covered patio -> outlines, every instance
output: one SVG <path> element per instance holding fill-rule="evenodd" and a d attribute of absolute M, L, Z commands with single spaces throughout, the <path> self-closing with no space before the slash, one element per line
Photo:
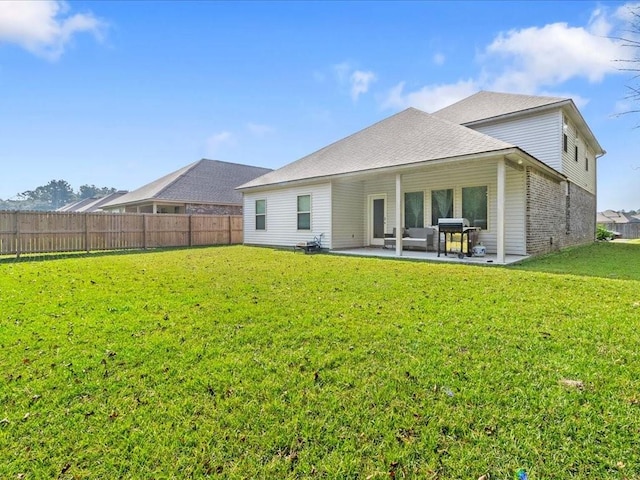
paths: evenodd
<path fill-rule="evenodd" d="M 379 258 L 406 259 L 416 261 L 441 262 L 474 265 L 506 265 L 515 264 L 530 257 L 527 255 L 505 255 L 503 261 L 499 261 L 497 254 L 487 254 L 482 257 L 478 257 L 474 256 L 470 257 L 464 256 L 461 260 L 456 254 L 452 253 L 445 254 L 441 252 L 440 257 L 435 251 L 405 250 L 402 251 L 402 256 L 398 256 L 396 250 L 382 247 L 373 246 L 371 247 L 355 248 L 332 250 L 328 253 L 340 255 Z"/>

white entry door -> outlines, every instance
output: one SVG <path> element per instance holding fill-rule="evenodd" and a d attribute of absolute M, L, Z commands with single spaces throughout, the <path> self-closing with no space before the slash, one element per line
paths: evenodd
<path fill-rule="evenodd" d="M 384 236 L 386 229 L 386 195 L 371 195 L 369 198 L 369 245 L 384 245 Z"/>

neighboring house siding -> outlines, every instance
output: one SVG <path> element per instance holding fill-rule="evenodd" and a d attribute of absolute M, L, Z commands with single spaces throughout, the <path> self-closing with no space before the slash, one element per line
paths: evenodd
<path fill-rule="evenodd" d="M 331 249 L 331 183 L 285 188 L 261 192 L 245 192 L 244 199 L 244 244 L 279 246 L 292 246 L 299 242 L 312 240 L 314 236 L 324 233 L 323 242 L 323 247 Z M 297 226 L 297 199 L 298 195 L 311 195 L 311 230 L 298 231 Z M 258 198 L 266 200 L 266 230 L 255 230 L 255 202 Z"/>
<path fill-rule="evenodd" d="M 527 193 L 526 198 L 527 246 L 527 253 L 531 255 L 545 253 L 556 250 L 562 247 L 567 230 L 566 201 L 565 195 L 566 183 L 558 181 L 533 169 L 528 168 L 526 178 Z"/>
<path fill-rule="evenodd" d="M 187 214 L 200 214 L 223 215 L 242 215 L 243 209 L 241 205 L 203 205 L 187 204 L 185 208 Z"/>
<path fill-rule="evenodd" d="M 521 118 L 504 120 L 494 123 L 470 127 L 482 133 L 518 146 L 523 150 L 555 169 L 562 172 L 561 156 L 562 146 L 562 115 L 559 110 Z"/>
<path fill-rule="evenodd" d="M 363 200 L 364 190 L 362 182 L 354 181 L 347 183 L 337 181 L 332 184 L 332 231 L 333 237 L 331 241 L 332 248 L 337 249 L 359 247 L 365 244 L 365 218 L 363 214 Z"/>

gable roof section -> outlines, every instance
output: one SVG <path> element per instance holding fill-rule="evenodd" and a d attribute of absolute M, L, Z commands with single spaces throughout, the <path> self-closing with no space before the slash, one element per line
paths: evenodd
<path fill-rule="evenodd" d="M 430 161 L 497 151 L 515 148 L 513 145 L 439 118 L 414 108 L 409 108 L 403 111 L 319 150 L 281 168 L 242 185 L 238 189 L 245 189 L 315 178 L 367 171 Z"/>
<path fill-rule="evenodd" d="M 124 195 L 116 200 L 103 205 L 103 207 L 111 207 L 119 205 L 139 203 L 147 201 L 162 201 L 192 203 L 221 204 L 242 204 L 242 195 L 234 189 L 239 185 L 271 171 L 271 169 L 227 162 L 217 160 L 201 159 Z"/>
<path fill-rule="evenodd" d="M 556 104 L 560 106 L 572 101 L 567 98 L 538 96 L 481 91 L 433 113 L 437 117 L 462 125 L 470 124 L 478 121 L 492 119 L 515 113 L 521 113 Z"/>
<path fill-rule="evenodd" d="M 595 149 L 596 157 L 606 153 L 598 141 L 572 100 L 568 98 L 516 94 L 481 91 L 432 114 L 438 117 L 462 125 L 470 127 L 474 125 L 498 120 L 515 115 L 522 115 L 552 108 L 562 109 L 590 141 L 591 146 Z"/>

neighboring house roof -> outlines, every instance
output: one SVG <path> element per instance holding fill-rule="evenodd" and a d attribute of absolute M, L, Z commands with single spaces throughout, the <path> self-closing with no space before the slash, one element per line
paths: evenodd
<path fill-rule="evenodd" d="M 201 159 L 124 195 L 118 199 L 102 206 L 107 207 L 141 203 L 148 201 L 165 201 L 174 203 L 219 204 L 242 204 L 242 195 L 234 189 L 239 185 L 247 182 L 272 170 L 267 168 L 258 167 L 215 160 Z"/>
<path fill-rule="evenodd" d="M 485 91 L 481 91 L 433 113 L 437 117 L 462 125 L 471 126 L 496 121 L 516 115 L 530 114 L 550 109 L 561 108 L 575 123 L 584 136 L 588 138 L 597 157 L 606 153 L 600 144 L 575 105 L 572 99 L 568 98 L 525 95 Z"/>
<path fill-rule="evenodd" d="M 598 212 L 597 217 L 597 223 L 614 223 L 618 224 L 629 223 L 640 223 L 640 218 L 624 212 L 619 212 L 611 210 L 606 210 L 603 212 Z"/>
<path fill-rule="evenodd" d="M 95 198 L 87 198 L 76 201 L 65 205 L 55 210 L 61 212 L 76 212 L 80 208 L 84 206 L 93 202 Z"/>
<path fill-rule="evenodd" d="M 518 148 L 511 144 L 491 137 L 419 110 L 414 108 L 409 108 L 403 111 L 285 166 L 242 185 L 238 189 L 245 189 L 301 180 L 346 174 L 420 163 L 429 161 L 474 155 Z"/>
<path fill-rule="evenodd" d="M 92 197 L 80 200 L 66 205 L 56 210 L 58 211 L 63 212 L 93 212 L 99 210 L 101 206 L 118 198 L 127 193 L 124 189 L 101 197 Z"/>

